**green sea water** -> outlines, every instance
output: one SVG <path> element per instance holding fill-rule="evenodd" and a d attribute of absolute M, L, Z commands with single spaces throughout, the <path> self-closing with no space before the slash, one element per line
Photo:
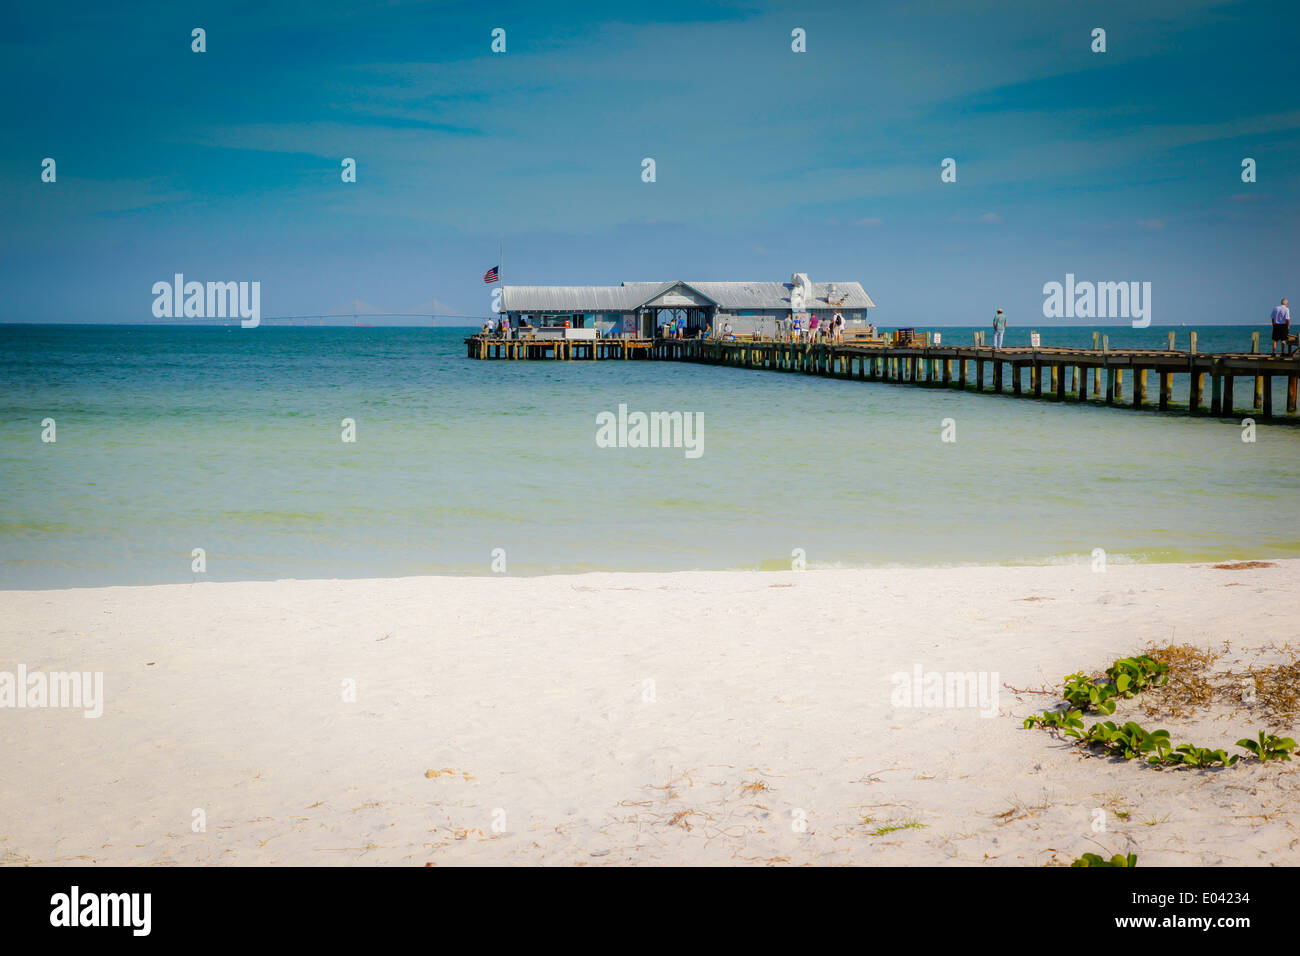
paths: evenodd
<path fill-rule="evenodd" d="M 719 367 L 641 361 L 477 362 L 465 358 L 462 329 L 82 326 L 0 326 L 0 588 L 35 588 L 223 580 L 493 573 L 493 559 L 511 575 L 602 570 L 787 569 L 800 553 L 810 567 L 1085 562 L 1097 547 L 1112 561 L 1179 561 L 1300 555 L 1300 428 L 1260 423 L 1250 444 L 1234 421 Z M 678 411 L 703 415 L 703 455 L 690 459 L 682 448 L 603 448 L 596 443 L 597 415 L 622 404 L 632 411 Z M 1249 329 L 1201 326 L 1200 350 L 1248 350 Z M 1163 345 L 1168 330 L 1107 329 L 1113 347 Z M 1090 345 L 1091 329 L 1043 329 L 1044 345 Z M 941 442 L 942 421 L 954 420 L 957 441 Z M 354 419 L 356 442 L 342 442 L 343 419 Z M 55 420 L 56 442 L 41 441 L 46 418 Z M 1007 345 L 1027 343 L 1028 330 L 1011 329 Z M 205 551 L 206 572 L 192 571 L 195 548 Z M 951 329 L 945 342 L 970 341 L 970 330 Z"/>

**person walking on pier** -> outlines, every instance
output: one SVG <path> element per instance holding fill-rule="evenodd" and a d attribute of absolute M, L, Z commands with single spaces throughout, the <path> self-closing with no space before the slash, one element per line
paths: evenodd
<path fill-rule="evenodd" d="M 1278 306 L 1273 309 L 1270 317 L 1272 329 L 1271 354 L 1275 354 L 1280 342 L 1283 355 L 1287 355 L 1290 318 L 1288 300 L 1284 296 Z"/>
<path fill-rule="evenodd" d="M 993 348 L 998 349 L 1002 347 L 1007 321 L 1002 309 L 998 309 L 993 320 Z"/>

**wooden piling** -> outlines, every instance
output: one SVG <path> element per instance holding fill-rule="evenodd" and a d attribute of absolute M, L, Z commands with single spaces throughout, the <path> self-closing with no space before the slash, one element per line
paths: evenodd
<path fill-rule="evenodd" d="M 1260 410 L 1263 405 L 1263 376 L 1256 376 L 1255 381 L 1253 409 Z M 1259 348 L 1260 334 L 1257 330 L 1252 333 L 1252 345 L 1251 350 L 1252 354 L 1259 354 Z"/>

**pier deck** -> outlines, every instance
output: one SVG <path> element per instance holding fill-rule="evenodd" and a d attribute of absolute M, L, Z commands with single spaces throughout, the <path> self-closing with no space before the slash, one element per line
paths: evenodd
<path fill-rule="evenodd" d="M 950 346 L 894 346 L 881 343 L 816 344 L 769 340 L 722 341 L 715 339 L 598 339 L 594 341 L 503 339 L 475 335 L 465 339 L 469 357 L 481 359 L 551 359 L 556 360 L 641 359 L 690 362 L 801 373 L 858 380 L 985 391 L 1060 401 L 1093 402 L 1233 417 L 1244 408 L 1265 419 L 1279 418 L 1274 409 L 1273 378 L 1286 379 L 1285 415 L 1296 417 L 1300 355 L 1284 356 L 1255 352 L 1205 353 L 1196 351 L 1194 337 L 1188 350 L 1109 349 L 1103 339 L 1099 348 Z M 1188 376 L 1188 402 L 1173 405 L 1174 376 Z M 1237 399 L 1236 379 L 1248 379 L 1249 398 Z"/>

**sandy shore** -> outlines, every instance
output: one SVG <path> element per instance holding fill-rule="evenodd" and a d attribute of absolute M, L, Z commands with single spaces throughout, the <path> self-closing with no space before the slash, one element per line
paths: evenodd
<path fill-rule="evenodd" d="M 1294 864 L 1300 857 L 1300 764 L 1241 764 L 1226 771 L 1168 771 L 1090 756 L 1020 722 L 1058 699 L 1029 689 L 1059 689 L 1062 674 L 1102 668 L 1154 641 L 1231 647 L 1224 660 L 1263 661 L 1299 636 L 1300 559 L 1242 571 L 1183 565 L 905 570 L 580 575 L 569 577 L 291 581 L 0 593 L 0 670 L 103 671 L 103 716 L 90 720 L 74 709 L 1 709 L 0 860 L 7 863 L 200 864 L 1014 864 L 1066 863 L 1084 852 L 1139 854 L 1139 865 Z M 898 673 L 911 674 L 982 671 L 1000 693 L 990 706 L 901 707 Z M 1186 719 L 1150 721 L 1129 701 L 1115 716 L 1170 728 L 1177 741 L 1224 747 L 1266 723 L 1248 709 L 1217 707 Z"/>

